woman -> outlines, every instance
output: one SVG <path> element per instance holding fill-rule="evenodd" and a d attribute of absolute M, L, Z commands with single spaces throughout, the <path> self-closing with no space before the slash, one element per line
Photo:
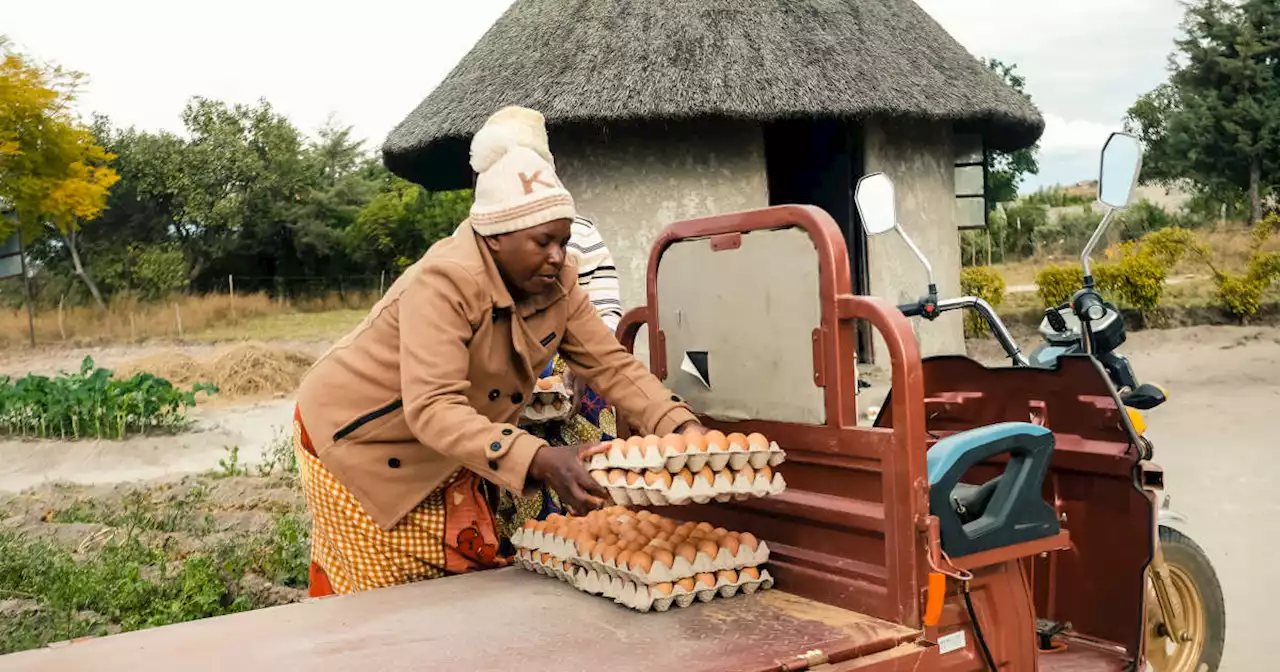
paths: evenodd
<path fill-rule="evenodd" d="M 649 433 L 681 431 L 697 423 L 687 406 L 623 349 L 594 310 L 566 251 L 576 210 L 550 163 L 514 139 L 521 131 L 499 121 L 488 124 L 473 140 L 472 165 L 479 174 L 470 218 L 405 272 L 356 329 L 339 341 L 310 370 L 300 386 L 295 422 L 303 485 L 313 520 L 312 594 L 344 593 L 500 566 L 491 484 L 526 496 L 546 484 L 570 510 L 580 512 L 600 506 L 607 493 L 588 475 L 579 456 L 585 445 L 553 446 L 515 426 L 537 376 L 557 350 L 569 365 Z"/>
<path fill-rule="evenodd" d="M 554 445 L 597 444 L 611 440 L 616 436 L 616 416 L 604 399 L 588 386 L 582 376 L 574 376 L 565 359 L 557 354 L 544 368 L 539 377 L 562 376 L 573 393 L 574 414 L 561 421 L 554 421 L 530 427 L 529 431 Z M 573 222 L 568 252 L 578 269 L 578 283 L 588 295 L 598 315 L 611 332 L 615 333 L 622 316 L 617 271 L 610 253 L 594 224 L 579 216 Z M 501 541 L 500 553 L 508 556 L 515 553 L 509 538 L 528 519 L 542 520 L 554 513 L 564 513 L 554 492 L 545 487 L 532 497 L 520 497 L 504 491 L 497 511 Z"/>

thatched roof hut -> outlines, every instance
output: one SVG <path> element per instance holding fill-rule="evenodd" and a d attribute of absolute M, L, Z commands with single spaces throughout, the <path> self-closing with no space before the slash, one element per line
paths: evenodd
<path fill-rule="evenodd" d="M 383 148 L 388 166 L 396 173 L 433 189 L 469 187 L 470 175 L 466 159 L 469 139 L 488 115 L 505 104 L 522 104 L 542 111 L 552 126 L 571 124 L 611 125 L 642 120 L 734 119 L 760 122 L 800 118 L 852 119 L 905 118 L 949 121 L 982 134 L 991 149 L 1015 149 L 1032 145 L 1043 131 L 1043 120 L 1035 108 L 984 67 L 911 0 L 516 0 L 442 83 L 390 134 Z"/>

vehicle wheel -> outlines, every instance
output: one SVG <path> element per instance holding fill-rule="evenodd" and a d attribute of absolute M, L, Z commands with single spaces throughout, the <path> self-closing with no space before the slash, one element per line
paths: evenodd
<path fill-rule="evenodd" d="M 1153 587 L 1148 579 L 1148 608 L 1146 650 L 1147 658 L 1153 672 L 1217 672 L 1225 645 L 1226 620 L 1224 599 L 1218 578 L 1204 551 L 1190 538 L 1171 528 L 1160 526 L 1159 537 L 1174 593 L 1173 598 L 1182 606 L 1186 636 L 1179 642 L 1163 622 Z"/>

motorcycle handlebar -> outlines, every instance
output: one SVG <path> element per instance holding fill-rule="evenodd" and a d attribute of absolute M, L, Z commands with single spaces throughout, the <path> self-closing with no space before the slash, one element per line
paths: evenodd
<path fill-rule="evenodd" d="M 907 317 L 916 317 L 921 315 L 923 311 L 922 305 L 919 303 L 912 303 L 910 304 L 902 304 L 898 306 L 898 310 L 903 313 Z"/>
<path fill-rule="evenodd" d="M 969 296 L 941 301 L 936 305 L 939 313 L 957 309 L 973 308 L 982 316 L 990 328 L 993 334 L 1014 363 L 1019 366 L 1028 366 L 1029 362 L 1021 352 L 1012 335 L 1000 319 L 990 304 L 978 297 Z"/>

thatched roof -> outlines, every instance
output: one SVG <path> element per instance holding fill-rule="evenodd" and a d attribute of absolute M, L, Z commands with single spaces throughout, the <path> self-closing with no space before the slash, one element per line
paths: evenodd
<path fill-rule="evenodd" d="M 1044 129 L 1038 110 L 989 71 L 911 0 L 516 0 L 440 85 L 390 134 L 383 147 L 386 163 L 392 171 L 434 189 L 470 186 L 466 144 L 488 115 L 507 104 L 520 104 L 540 110 L 553 128 L 565 124 L 614 124 L 640 121 L 718 118 L 764 121 L 794 118 L 912 117 L 965 123 L 983 134 L 993 149 L 1015 149 L 1032 145 Z"/>

